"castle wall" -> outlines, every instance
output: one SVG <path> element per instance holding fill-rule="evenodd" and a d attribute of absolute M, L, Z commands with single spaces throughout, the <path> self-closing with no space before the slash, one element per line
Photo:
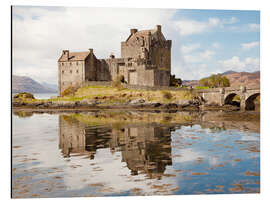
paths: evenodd
<path fill-rule="evenodd" d="M 85 62 L 83 61 L 73 61 L 71 62 L 58 62 L 59 76 L 59 95 L 67 88 L 71 86 L 81 86 L 83 83 L 85 79 Z"/>
<path fill-rule="evenodd" d="M 171 71 L 171 52 L 170 48 L 162 47 L 153 47 L 151 50 L 151 64 L 155 64 L 156 65 L 158 69 Z"/>
<path fill-rule="evenodd" d="M 139 55 L 141 55 L 141 45 L 140 43 L 136 44 L 136 43 L 131 44 L 126 42 L 121 42 L 121 58 L 138 58 Z"/>
<path fill-rule="evenodd" d="M 91 54 L 86 58 L 85 63 L 85 80 L 88 81 L 93 81 L 97 80 L 97 60 L 93 54 Z"/>
<path fill-rule="evenodd" d="M 154 85 L 152 86 L 169 86 L 170 84 L 170 71 L 162 70 L 155 70 L 154 79 Z"/>

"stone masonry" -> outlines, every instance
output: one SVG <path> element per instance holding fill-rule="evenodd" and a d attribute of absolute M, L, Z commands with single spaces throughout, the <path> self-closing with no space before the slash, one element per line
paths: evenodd
<path fill-rule="evenodd" d="M 126 41 L 121 42 L 121 58 L 116 58 L 112 53 L 108 59 L 97 59 L 92 49 L 86 52 L 69 52 L 69 50 L 63 50 L 62 54 L 58 61 L 58 78 L 59 96 L 67 88 L 71 86 L 81 87 L 86 81 L 113 81 L 120 75 L 124 76 L 124 79 L 127 84 L 153 87 L 156 86 L 169 86 L 171 67 L 171 50 L 172 40 L 166 40 L 161 30 L 161 26 L 157 24 L 156 29 L 139 31 L 136 29 L 131 29 L 130 34 Z"/>

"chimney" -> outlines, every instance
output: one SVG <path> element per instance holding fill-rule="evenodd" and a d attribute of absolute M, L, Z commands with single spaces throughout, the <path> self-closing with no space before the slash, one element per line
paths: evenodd
<path fill-rule="evenodd" d="M 130 29 L 130 33 L 133 34 L 134 34 L 139 30 L 135 29 Z"/>
<path fill-rule="evenodd" d="M 88 49 L 90 54 L 93 54 L 93 50 L 94 49 L 90 48 Z"/>
<path fill-rule="evenodd" d="M 161 32 L 161 25 L 156 25 L 156 30 L 159 32 Z"/>
<path fill-rule="evenodd" d="M 69 50 L 63 50 L 63 59 L 67 61 L 68 61 L 69 57 Z"/>

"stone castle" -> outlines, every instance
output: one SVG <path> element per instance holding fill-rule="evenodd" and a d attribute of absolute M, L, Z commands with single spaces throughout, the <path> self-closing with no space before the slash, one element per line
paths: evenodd
<path fill-rule="evenodd" d="M 123 76 L 126 83 L 131 85 L 150 86 L 169 86 L 171 69 L 171 50 L 172 40 L 166 40 L 161 30 L 161 25 L 157 25 L 156 29 L 139 31 L 136 29 L 131 29 L 129 37 L 123 42 L 121 42 L 121 58 L 116 58 L 112 53 L 108 59 L 97 59 L 92 49 L 86 52 L 69 52 L 69 50 L 63 50 L 62 54 L 58 61 L 58 79 L 59 95 L 67 88 L 71 86 L 81 86 L 88 81 L 114 81 L 119 75 Z"/>

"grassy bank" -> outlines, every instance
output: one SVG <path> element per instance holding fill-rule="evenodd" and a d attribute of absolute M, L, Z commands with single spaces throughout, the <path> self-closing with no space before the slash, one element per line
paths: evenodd
<path fill-rule="evenodd" d="M 80 101 L 85 99 L 94 100 L 101 100 L 106 103 L 125 103 L 133 100 L 140 99 L 144 99 L 145 101 L 154 102 L 169 103 L 181 100 L 191 100 L 195 97 L 195 93 L 191 91 L 187 90 L 178 91 L 170 90 L 136 90 L 124 88 L 118 88 L 106 86 L 88 86 L 86 87 L 82 87 L 70 94 L 65 96 L 53 99 L 48 99 L 51 101 Z"/>

